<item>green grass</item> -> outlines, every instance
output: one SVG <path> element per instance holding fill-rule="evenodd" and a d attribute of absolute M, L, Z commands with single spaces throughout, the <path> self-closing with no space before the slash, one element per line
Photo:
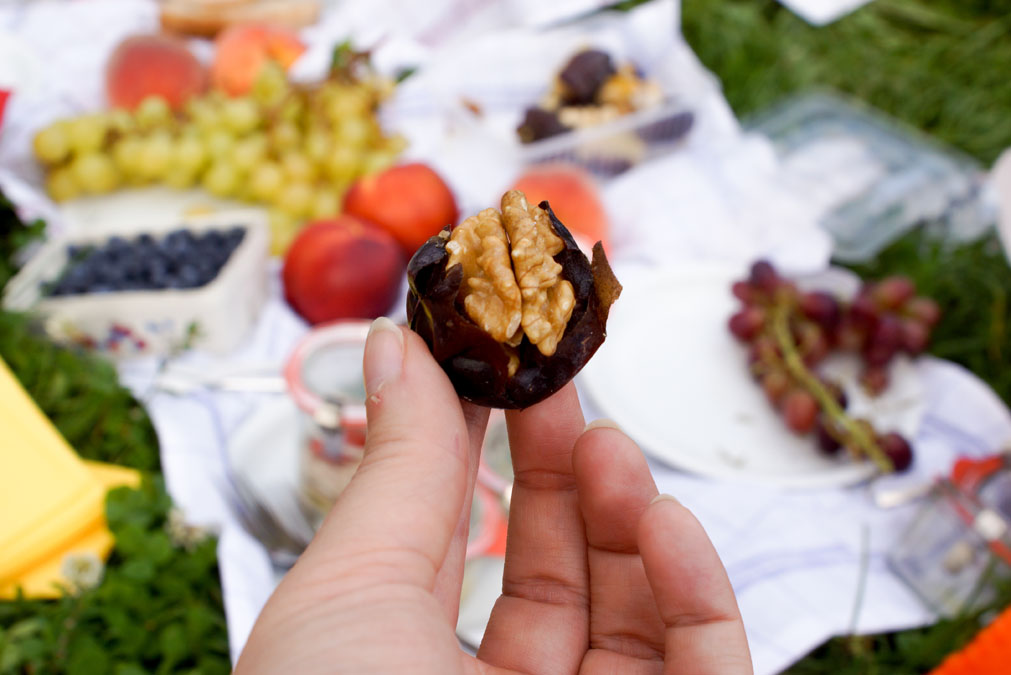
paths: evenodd
<path fill-rule="evenodd" d="M 812 27 L 774 0 L 683 0 L 683 33 L 697 55 L 722 81 L 726 97 L 739 116 L 748 116 L 791 93 L 815 87 L 831 87 L 854 96 L 969 153 L 989 166 L 1003 148 L 1011 146 L 1011 88 L 1008 84 L 1008 69 L 1011 64 L 1011 0 L 878 0 L 835 23 L 820 29 Z"/>
<path fill-rule="evenodd" d="M 143 489 L 112 492 L 106 510 L 117 541 L 102 586 L 58 601 L 0 603 L 0 673 L 59 673 L 228 672 L 226 632 L 212 539 L 187 550 L 166 539 L 165 522 L 170 503 L 159 476 L 157 439 L 142 406 L 117 384 L 113 368 L 100 360 L 50 344 L 27 317 L 0 312 L 0 353 L 46 413 L 82 456 L 129 465 L 152 472 Z M 879 0 L 827 28 L 814 29 L 772 0 L 683 0 L 683 32 L 702 61 L 722 80 L 726 97 L 742 118 L 800 90 L 829 87 L 848 93 L 989 163 L 1011 142 L 1011 0 Z M 1011 403 L 1011 370 L 1007 345 L 1011 275 L 993 238 L 962 249 L 946 249 L 913 232 L 859 271 L 872 276 L 908 272 L 948 310 L 931 350 L 936 354 L 965 364 Z M 978 631 L 982 615 L 972 614 L 922 629 L 861 638 L 839 638 L 826 643 L 790 671 L 798 674 L 859 673 L 899 674 L 925 672 Z M 13 252 L 35 232 L 17 226 L 0 203 L 0 287 L 14 269 Z M 995 606 L 1007 605 L 1011 594 L 1003 589 Z"/>
<path fill-rule="evenodd" d="M 42 336 L 41 328 L 25 315 L 0 312 L 0 354 L 46 415 L 52 419 L 60 432 L 82 457 L 153 471 L 160 467 L 156 435 L 143 406 L 118 384 L 115 370 L 109 362 L 87 356 L 82 352 L 57 346 Z"/>

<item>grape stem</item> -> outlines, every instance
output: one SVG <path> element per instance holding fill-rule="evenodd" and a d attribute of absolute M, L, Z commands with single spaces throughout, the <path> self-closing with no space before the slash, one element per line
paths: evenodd
<path fill-rule="evenodd" d="M 788 370 L 794 379 L 802 385 L 816 400 L 824 413 L 828 415 L 833 423 L 846 431 L 859 450 L 874 462 L 882 472 L 889 473 L 895 470 L 891 461 L 880 448 L 873 436 L 867 434 L 865 429 L 849 416 L 845 412 L 832 394 L 806 366 L 798 351 L 789 327 L 789 320 L 791 309 L 790 303 L 781 301 L 774 304 L 772 320 L 772 331 L 775 339 L 783 354 L 783 359 Z"/>

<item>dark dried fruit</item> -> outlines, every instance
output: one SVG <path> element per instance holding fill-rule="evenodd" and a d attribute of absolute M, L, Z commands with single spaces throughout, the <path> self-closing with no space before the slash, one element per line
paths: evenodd
<path fill-rule="evenodd" d="M 574 55 L 559 74 L 559 79 L 565 86 L 564 103 L 574 105 L 590 104 L 594 102 L 597 92 L 607 79 L 616 72 L 610 57 L 608 53 L 598 50 L 585 50 Z"/>
<path fill-rule="evenodd" d="M 572 130 L 561 122 L 556 112 L 537 107 L 530 107 L 526 111 L 523 121 L 516 131 L 523 143 L 530 143 L 564 133 Z"/>
<path fill-rule="evenodd" d="M 423 338 L 462 398 L 481 405 L 500 408 L 525 408 L 546 398 L 570 381 L 603 343 L 609 309 L 621 291 L 599 243 L 594 246 L 591 264 L 545 200 L 537 207 L 530 206 L 519 191 L 503 196 L 503 217 L 491 208 L 432 238 L 415 253 L 408 266 L 409 292 L 407 306 L 409 326 Z M 549 231 L 534 233 L 533 240 L 551 239 L 552 247 L 539 245 L 540 264 L 530 267 L 519 247 L 513 249 L 516 230 L 506 225 L 503 236 L 495 230 L 495 218 L 506 224 L 517 208 Z M 550 266 L 557 278 L 535 309 L 545 308 L 541 317 L 527 305 L 531 297 L 543 290 L 523 281 L 526 274 L 539 275 Z M 522 289 L 522 324 L 517 317 L 515 288 Z M 491 259 L 508 252 L 504 266 Z M 471 242 L 482 247 L 471 254 L 465 249 Z M 507 271 L 514 276 L 515 286 L 510 283 Z"/>

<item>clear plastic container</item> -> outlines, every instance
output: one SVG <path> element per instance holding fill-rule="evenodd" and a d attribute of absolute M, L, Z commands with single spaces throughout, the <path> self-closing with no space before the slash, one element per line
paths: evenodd
<path fill-rule="evenodd" d="M 642 162 L 670 152 L 677 148 L 694 125 L 694 114 L 686 104 L 675 99 L 669 99 L 656 107 L 630 113 L 603 124 L 571 131 L 520 146 L 520 158 L 525 163 L 566 162 L 579 165 L 599 177 L 606 178 L 615 176 Z"/>
<path fill-rule="evenodd" d="M 974 239 L 995 222 L 995 210 L 980 197 L 985 177 L 982 167 L 969 157 L 862 105 L 828 93 L 802 95 L 782 103 L 748 121 L 749 127 L 771 138 L 782 164 L 782 179 L 793 190 L 806 196 L 821 213 L 821 224 L 835 239 L 834 258 L 852 263 L 869 259 L 900 236 L 921 223 L 940 223 L 945 235 L 960 240 Z"/>
<path fill-rule="evenodd" d="M 1011 457 L 996 456 L 978 460 L 960 459 L 950 479 L 939 481 L 905 533 L 889 554 L 888 561 L 893 570 L 934 610 L 945 616 L 953 616 L 988 601 L 993 596 L 993 585 L 987 582 L 994 571 L 1002 569 L 1005 577 L 1011 569 Z"/>
<path fill-rule="evenodd" d="M 299 498 L 316 527 L 350 481 L 362 459 L 365 442 L 365 394 L 362 376 L 362 359 L 370 321 L 339 321 L 314 329 L 297 345 L 286 366 L 284 374 L 290 393 L 301 412 L 301 433 L 299 479 Z"/>

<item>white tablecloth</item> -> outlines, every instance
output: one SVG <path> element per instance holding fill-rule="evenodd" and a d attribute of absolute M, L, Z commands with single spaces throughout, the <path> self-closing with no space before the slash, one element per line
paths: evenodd
<path fill-rule="evenodd" d="M 885 552 L 911 518 L 913 506 L 884 512 L 873 506 L 866 487 L 803 493 L 719 484 L 655 463 L 651 466 L 660 489 L 675 495 L 696 513 L 718 548 L 739 597 L 758 673 L 777 672 L 832 635 L 903 628 L 929 622 L 933 617 L 885 566 Z M 677 3 L 660 0 L 627 17 L 560 29 L 571 43 L 591 34 L 618 49 L 630 46 L 677 65 L 684 85 L 692 94 L 699 122 L 682 152 L 638 168 L 611 183 L 603 193 L 615 225 L 615 266 L 621 275 L 634 275 L 683 260 L 738 262 L 766 255 L 791 271 L 812 271 L 827 265 L 829 241 L 814 225 L 817 214 L 801 195 L 785 194 L 777 185 L 777 162 L 766 140 L 742 134 L 717 86 L 675 33 Z M 246 419 L 271 400 L 251 394 L 208 393 L 175 396 L 151 389 L 155 363 L 143 360 L 121 366 L 122 379 L 145 401 L 157 430 L 168 489 L 191 522 L 215 527 L 220 533 L 219 556 L 232 653 L 237 656 L 276 579 L 265 550 L 239 526 L 227 503 L 226 454 L 229 440 Z M 41 53 L 45 78 L 11 102 L 0 148 L 0 167 L 32 180 L 39 178 L 27 152 L 31 130 L 53 118 L 101 105 L 101 67 L 107 52 L 122 35 L 155 25 L 154 4 L 139 0 L 96 0 L 86 3 L 39 2 L 0 9 L 0 29 L 12 30 Z M 423 105 L 427 74 L 440 73 L 467 46 L 468 31 L 487 30 L 497 24 L 481 14 L 482 2 L 473 4 L 465 31 L 454 23 L 422 35 L 403 24 L 376 57 L 390 66 L 417 58 L 427 67 L 405 84 L 387 119 L 413 139 L 411 154 L 434 164 L 449 178 L 465 210 L 483 207 L 519 167 L 504 157 L 483 171 L 474 170 L 485 140 L 446 121 L 447 98 L 434 107 Z M 1011 415 L 978 379 L 949 363 L 923 358 L 918 368 L 929 396 L 926 416 L 915 442 L 919 458 L 912 473 L 898 481 L 920 481 L 947 470 L 955 456 L 988 454 L 1011 439 Z M 209 369 L 244 363 L 282 362 L 307 327 L 287 308 L 275 283 L 269 302 L 245 343 L 226 359 L 193 352 L 180 358 L 179 363 Z M 301 68 L 310 75 L 336 36 L 375 37 L 374 15 L 364 4 L 343 3 L 335 9 L 349 19 L 331 19 L 305 32 L 313 47 Z M 59 215 L 22 185 L 17 195 L 32 211 L 46 213 L 59 228 Z M 542 87 L 545 74 L 517 70 L 504 80 Z M 859 569 L 864 556 L 869 562 L 865 595 L 857 597 Z M 513 22 L 513 30 L 535 46 L 530 29 Z M 596 415 L 592 402 L 584 400 L 588 418 Z"/>

